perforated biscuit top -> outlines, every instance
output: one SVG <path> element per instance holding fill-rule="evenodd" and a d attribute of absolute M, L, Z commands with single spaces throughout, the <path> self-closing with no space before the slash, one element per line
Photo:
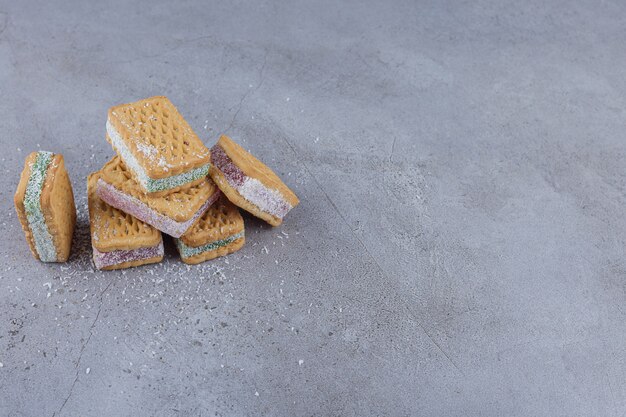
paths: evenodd
<path fill-rule="evenodd" d="M 222 148 L 237 167 L 247 176 L 256 179 L 269 188 L 279 191 L 285 200 L 293 207 L 297 206 L 299 202 L 298 198 L 271 169 L 239 145 L 226 135 L 222 135 L 219 139 L 217 145 Z"/>
<path fill-rule="evenodd" d="M 111 123 L 134 156 L 150 178 L 158 179 L 180 174 L 210 163 L 210 152 L 198 137 L 168 98 L 163 96 L 156 96 L 132 103 L 115 106 L 109 109 L 108 118 Z"/>
<path fill-rule="evenodd" d="M 196 247 L 227 238 L 244 230 L 244 221 L 237 207 L 230 203 L 226 198 L 222 196 L 205 213 L 181 238 L 185 244 L 192 247 Z"/>
<path fill-rule="evenodd" d="M 189 220 L 214 193 L 218 191 L 216 185 L 207 177 L 200 184 L 160 197 L 154 197 L 146 195 L 142 192 L 140 187 L 135 181 L 123 162 L 118 156 L 114 156 L 101 170 L 102 179 L 124 193 L 132 196 L 148 206 L 152 209 L 177 221 L 181 222 Z"/>
<path fill-rule="evenodd" d="M 93 246 L 101 252 L 109 252 L 115 250 L 132 250 L 144 247 L 151 247 L 157 245 L 161 240 L 161 234 L 158 230 L 134 217 L 104 203 L 96 194 L 96 183 L 101 174 L 97 172 L 88 176 L 88 201 L 92 242 Z"/>

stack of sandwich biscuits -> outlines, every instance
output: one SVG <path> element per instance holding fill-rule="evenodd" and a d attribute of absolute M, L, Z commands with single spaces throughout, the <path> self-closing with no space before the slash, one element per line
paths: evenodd
<path fill-rule="evenodd" d="M 173 237 L 182 261 L 188 264 L 195 264 L 232 253 L 242 248 L 245 242 L 244 220 L 239 212 L 241 208 L 275 226 L 280 225 L 287 213 L 299 203 L 298 198 L 273 171 L 227 136 L 222 135 L 212 149 L 207 148 L 168 98 L 158 96 L 109 108 L 106 126 L 106 137 L 116 154 L 99 170 L 88 176 L 87 189 L 93 259 L 95 267 L 102 270 L 119 269 L 160 262 L 164 257 L 163 234 Z M 45 152 L 36 152 L 28 156 L 15 197 L 15 205 L 30 248 L 35 258 L 45 262 L 63 262 L 68 260 L 76 217 L 72 188 L 61 155 Z"/>

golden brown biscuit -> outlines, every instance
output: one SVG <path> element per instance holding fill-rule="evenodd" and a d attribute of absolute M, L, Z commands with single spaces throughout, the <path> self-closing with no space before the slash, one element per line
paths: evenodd
<path fill-rule="evenodd" d="M 175 241 L 183 262 L 190 264 L 195 264 L 232 253 L 240 249 L 245 244 L 244 222 L 237 208 L 223 196 L 195 223 L 193 227 L 180 238 Z"/>
<path fill-rule="evenodd" d="M 156 229 L 132 216 L 117 209 L 107 204 L 98 197 L 96 190 L 98 180 L 101 175 L 99 171 L 88 176 L 88 200 L 93 257 L 96 268 L 106 270 L 125 268 L 159 262 L 163 259 L 164 251 L 161 233 Z"/>
<path fill-rule="evenodd" d="M 44 151 L 32 152 L 27 158 L 14 198 L 17 213 L 31 251 L 36 259 L 46 262 L 65 262 L 69 258 L 73 233 L 76 221 L 76 212 L 70 180 L 64 165 L 64 160 L 62 155 Z"/>
<path fill-rule="evenodd" d="M 216 185 L 207 177 L 200 179 L 198 184 L 160 197 L 144 194 L 119 156 L 115 156 L 100 171 L 100 177 L 97 184 L 97 195 L 108 204 L 134 216 L 165 233 L 178 238 L 189 229 L 193 224 L 219 196 L 220 192 Z"/>
<path fill-rule="evenodd" d="M 285 215 L 293 208 L 299 204 L 299 199 L 281 180 L 273 171 L 225 135 L 222 135 L 211 151 L 211 166 L 209 174 L 220 189 L 228 198 L 233 203 L 274 226 L 280 225 Z"/>
<path fill-rule="evenodd" d="M 109 109 L 107 124 L 107 138 L 132 173 L 136 181 L 146 193 L 159 193 L 163 195 L 190 184 L 207 175 L 210 162 L 210 152 L 204 145 L 175 107 L 166 97 L 156 96 L 132 103 L 115 106 Z"/>

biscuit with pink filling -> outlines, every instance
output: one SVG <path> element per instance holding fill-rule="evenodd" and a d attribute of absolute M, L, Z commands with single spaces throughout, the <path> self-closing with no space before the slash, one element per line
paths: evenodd
<path fill-rule="evenodd" d="M 132 216 L 109 205 L 100 199 L 96 192 L 97 183 L 101 173 L 97 172 L 88 176 L 88 203 L 92 246 L 94 263 L 97 269 L 107 270 L 120 269 L 160 262 L 164 256 L 164 251 L 161 233 L 156 229 Z"/>
<path fill-rule="evenodd" d="M 239 207 L 264 220 L 273 226 L 277 226 L 281 224 L 285 215 L 299 203 L 299 199 L 282 181 L 273 171 L 225 135 L 222 135 L 215 146 L 211 150 L 211 165 L 209 174 L 213 180 L 230 201 Z"/>
<path fill-rule="evenodd" d="M 204 177 L 199 184 L 160 197 L 156 197 L 144 194 L 125 165 L 117 155 L 111 159 L 100 171 L 101 175 L 97 182 L 97 194 L 104 201 L 110 205 L 132 215 L 140 220 L 173 237 L 179 237 L 186 232 L 217 199 L 221 192 L 208 177 Z"/>

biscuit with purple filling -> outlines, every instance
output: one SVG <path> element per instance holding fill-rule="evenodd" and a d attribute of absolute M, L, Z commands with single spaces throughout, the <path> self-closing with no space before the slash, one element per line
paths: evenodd
<path fill-rule="evenodd" d="M 225 135 L 222 135 L 215 146 L 211 150 L 211 167 L 209 173 L 213 180 L 230 201 L 239 207 L 264 220 L 273 226 L 277 226 L 281 224 L 285 215 L 299 203 L 299 199 L 282 181 L 273 171 Z"/>
<path fill-rule="evenodd" d="M 202 178 L 199 184 L 169 194 L 165 196 L 153 196 L 144 194 L 119 156 L 115 156 L 100 171 L 100 176 L 97 182 L 97 195 L 108 204 L 129 214 L 165 233 L 178 238 L 189 229 L 197 220 L 219 197 L 220 192 L 216 185 L 207 177 Z"/>
<path fill-rule="evenodd" d="M 121 269 L 160 262 L 163 258 L 164 250 L 161 233 L 156 229 L 132 216 L 109 205 L 100 199 L 96 192 L 97 183 L 100 176 L 100 171 L 88 176 L 88 203 L 90 222 L 91 239 L 93 252 L 93 260 L 97 269 L 106 270 Z"/>

